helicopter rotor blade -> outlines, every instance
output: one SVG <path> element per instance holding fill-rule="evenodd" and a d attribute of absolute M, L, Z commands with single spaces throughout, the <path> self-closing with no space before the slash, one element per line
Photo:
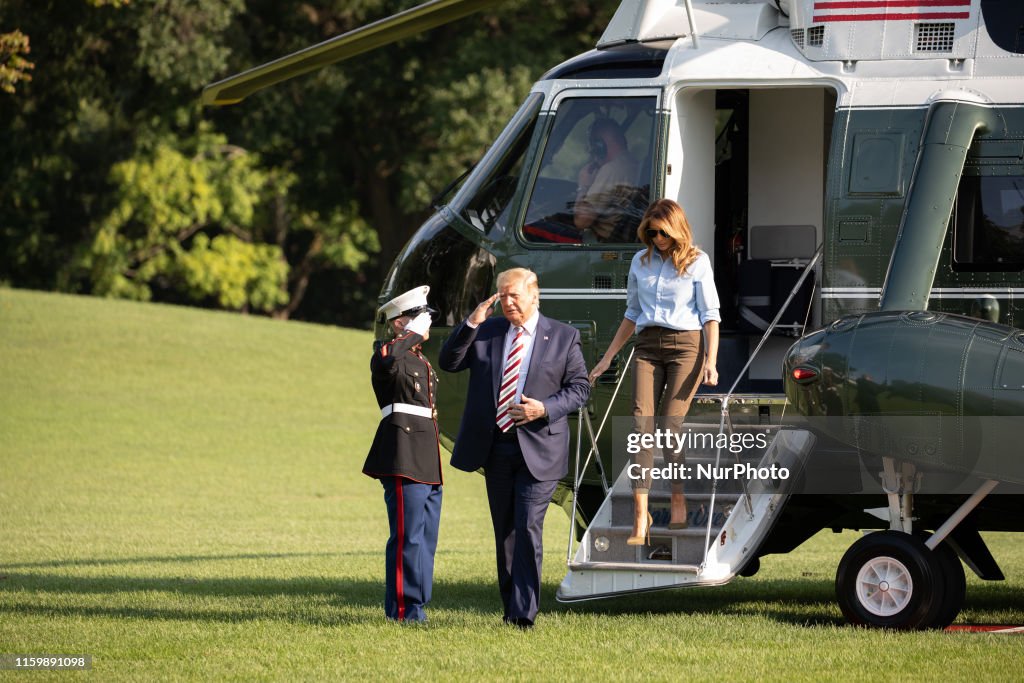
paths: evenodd
<path fill-rule="evenodd" d="M 204 106 L 236 104 L 254 92 L 297 76 L 459 19 L 502 0 L 431 0 L 420 5 L 304 49 L 206 86 L 202 94 L 202 102 Z"/>

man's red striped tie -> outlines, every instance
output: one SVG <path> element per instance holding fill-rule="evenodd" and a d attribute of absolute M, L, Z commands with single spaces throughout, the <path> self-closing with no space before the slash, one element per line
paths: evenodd
<path fill-rule="evenodd" d="M 514 422 L 509 412 L 516 394 L 522 362 L 525 355 L 525 344 L 522 338 L 523 334 L 523 327 L 516 327 L 511 349 L 505 361 L 498 393 L 496 424 L 502 432 L 507 432 L 512 426 Z"/>

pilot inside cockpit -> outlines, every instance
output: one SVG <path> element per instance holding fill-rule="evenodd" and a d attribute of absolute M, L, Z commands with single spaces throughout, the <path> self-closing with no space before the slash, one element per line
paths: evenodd
<path fill-rule="evenodd" d="M 589 135 L 589 160 L 579 171 L 573 218 L 575 227 L 581 231 L 584 241 L 588 241 L 586 231 L 590 232 L 598 242 L 629 242 L 635 239 L 633 235 L 618 234 L 625 222 L 620 220 L 622 212 L 634 194 L 638 163 L 629 151 L 626 138 L 618 124 L 610 118 L 599 118 L 591 125 Z"/>
<path fill-rule="evenodd" d="M 636 230 L 650 200 L 652 158 L 655 144 L 655 98 L 639 97 L 603 98 L 565 98 L 559 106 L 547 140 L 543 144 L 543 154 L 535 183 L 530 193 L 523 229 L 523 237 L 529 242 L 555 244 L 605 243 L 634 244 L 638 241 Z"/>

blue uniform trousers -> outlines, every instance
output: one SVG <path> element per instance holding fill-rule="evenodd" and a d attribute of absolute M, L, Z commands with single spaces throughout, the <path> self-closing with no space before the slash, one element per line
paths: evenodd
<path fill-rule="evenodd" d="M 438 484 L 424 484 L 400 477 L 382 477 L 380 481 L 384 488 L 384 497 L 388 512 L 390 535 L 386 545 L 386 585 L 384 607 L 387 618 L 402 621 L 426 621 L 425 607 L 431 598 L 434 558 L 437 545 L 442 496 L 442 486 Z"/>
<path fill-rule="evenodd" d="M 532 625 L 538 612 L 543 549 L 542 544 L 544 519 L 549 503 L 557 485 L 557 481 L 540 481 L 534 478 L 526 465 L 517 442 L 495 442 L 485 467 L 485 481 L 495 538 L 498 582 L 504 609 L 504 620 L 521 625 Z"/>

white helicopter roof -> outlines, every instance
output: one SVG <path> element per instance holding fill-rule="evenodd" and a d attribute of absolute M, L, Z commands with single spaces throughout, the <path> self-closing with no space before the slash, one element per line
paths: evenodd
<path fill-rule="evenodd" d="M 598 44 L 599 48 L 621 43 L 675 40 L 662 75 L 667 81 L 710 85 L 832 82 L 839 97 L 838 106 L 921 106 L 936 100 L 952 99 L 985 103 L 1019 103 L 1024 89 L 1024 55 L 1011 54 L 994 44 L 985 26 L 980 0 L 794 0 L 777 5 L 770 0 L 710 3 L 664 0 L 624 0 Z"/>
<path fill-rule="evenodd" d="M 736 0 L 732 2 L 692 2 L 688 0 L 623 0 L 598 43 L 599 48 L 622 42 L 642 42 L 695 35 L 699 38 L 725 38 L 758 41 L 769 31 L 780 26 L 788 27 L 793 43 L 809 61 L 925 60 L 937 58 L 963 60 L 975 57 L 979 31 L 983 18 L 979 0 L 792 0 Z"/>

